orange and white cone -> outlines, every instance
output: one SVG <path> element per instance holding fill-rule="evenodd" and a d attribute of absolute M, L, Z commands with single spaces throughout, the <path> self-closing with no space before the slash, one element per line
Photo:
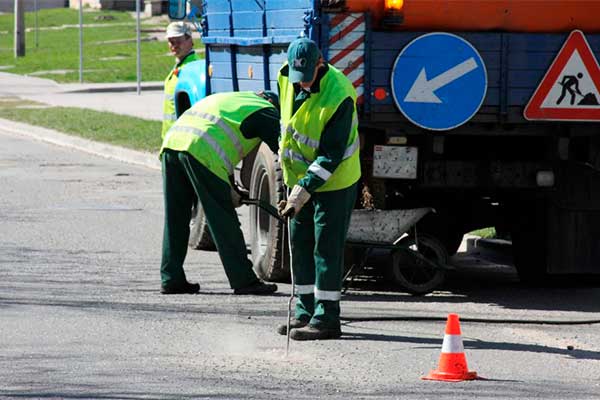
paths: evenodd
<path fill-rule="evenodd" d="M 454 381 L 473 380 L 477 378 L 477 373 L 473 371 L 468 370 L 461 334 L 459 319 L 458 314 L 449 314 L 447 320 L 446 328 L 439 363 L 438 369 L 430 371 L 430 373 L 421 379 L 427 380 Z"/>

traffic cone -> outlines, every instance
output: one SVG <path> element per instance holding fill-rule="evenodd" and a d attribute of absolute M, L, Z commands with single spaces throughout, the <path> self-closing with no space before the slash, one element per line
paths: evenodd
<path fill-rule="evenodd" d="M 438 369 L 430 371 L 430 373 L 421 379 L 428 380 L 450 381 L 453 382 L 467 380 L 473 380 L 477 378 L 477 373 L 473 371 L 468 370 L 461 334 L 459 319 L 458 314 L 449 314 L 448 316 L 441 354 L 440 356 Z"/>

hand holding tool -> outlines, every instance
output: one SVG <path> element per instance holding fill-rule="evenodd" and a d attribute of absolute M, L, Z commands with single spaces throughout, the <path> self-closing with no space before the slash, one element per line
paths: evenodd
<path fill-rule="evenodd" d="M 283 200 L 278 203 L 278 207 L 279 213 L 282 217 L 288 217 L 292 218 L 299 213 L 302 208 L 311 197 L 310 193 L 302 187 L 298 185 L 295 185 L 292 190 L 287 200 Z"/>

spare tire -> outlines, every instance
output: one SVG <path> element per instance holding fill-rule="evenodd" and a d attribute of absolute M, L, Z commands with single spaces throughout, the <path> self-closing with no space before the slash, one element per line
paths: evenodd
<path fill-rule="evenodd" d="M 257 274 L 264 280 L 280 282 L 289 282 L 290 277 L 289 264 L 287 237 L 284 224 L 271 216 L 267 212 L 256 206 L 250 206 L 249 218 L 250 222 L 250 236 L 252 259 Z M 263 200 L 274 206 L 284 198 L 283 175 L 276 156 L 272 153 L 267 145 L 262 144 L 258 151 L 253 165 L 249 190 L 251 198 Z"/>

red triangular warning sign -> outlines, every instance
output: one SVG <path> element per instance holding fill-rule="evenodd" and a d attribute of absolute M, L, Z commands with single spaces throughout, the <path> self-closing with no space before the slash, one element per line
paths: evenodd
<path fill-rule="evenodd" d="M 568 37 L 524 110 L 524 117 L 529 120 L 557 120 L 580 121 L 600 121 L 600 67 L 583 33 L 576 29 Z"/>

